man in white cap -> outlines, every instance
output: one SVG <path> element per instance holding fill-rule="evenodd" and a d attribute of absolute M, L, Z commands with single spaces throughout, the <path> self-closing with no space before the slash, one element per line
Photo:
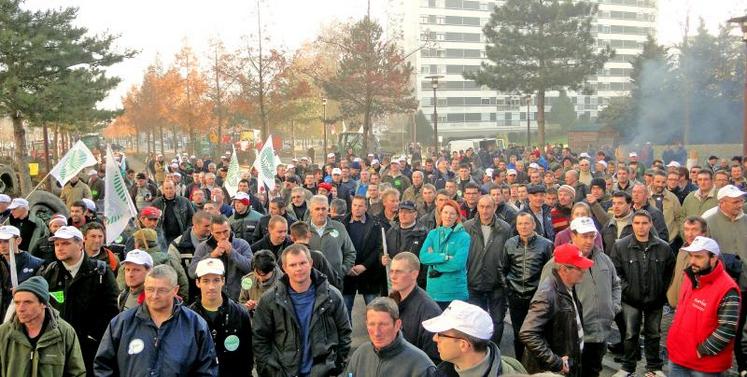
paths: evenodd
<path fill-rule="evenodd" d="M 246 310 L 223 292 L 225 271 L 223 262 L 219 259 L 213 258 L 207 258 L 198 262 L 196 270 L 196 284 L 200 291 L 200 298 L 188 307 L 198 313 L 206 322 L 211 332 L 217 355 L 219 367 L 219 376 L 250 376 L 253 368 L 253 362 L 251 318 Z"/>
<path fill-rule="evenodd" d="M 743 208 L 745 201 L 745 193 L 733 185 L 726 185 L 718 191 L 716 197 L 718 201 L 718 210 L 704 217 L 708 227 L 708 236 L 715 240 L 723 251 L 722 255 L 727 262 L 735 261 L 742 264 L 742 271 L 738 280 L 743 302 L 747 296 L 747 240 L 744 236 L 747 232 L 747 218 L 744 214 Z M 747 348 L 742 345 L 744 322 L 747 315 L 747 308 L 741 307 L 739 324 L 736 342 L 736 355 L 739 371 L 747 370 Z"/>
<path fill-rule="evenodd" d="M 5 194 L 0 194 L 0 224 L 3 224 L 10 216 L 10 211 L 8 208 L 12 201 L 11 197 Z"/>
<path fill-rule="evenodd" d="M 85 198 L 91 199 L 92 195 L 90 187 L 84 182 L 80 181 L 77 175 L 74 175 L 65 185 L 62 190 L 60 194 L 60 199 L 64 202 L 67 207 L 69 207 L 75 202 Z"/>
<path fill-rule="evenodd" d="M 697 236 L 690 245 L 680 249 L 689 253 L 689 265 L 685 272 L 685 279 L 680 289 L 680 301 L 667 337 L 667 349 L 670 362 L 670 375 L 719 375 L 731 367 L 739 314 L 740 298 L 737 284 L 727 273 L 721 260 L 719 245 L 712 238 Z"/>
<path fill-rule="evenodd" d="M 574 287 L 582 307 L 584 336 L 584 347 L 582 353 L 581 375 L 585 377 L 597 377 L 603 369 L 602 360 L 606 351 L 606 342 L 611 329 L 609 324 L 614 320 L 615 315 L 621 311 L 621 285 L 612 261 L 601 248 L 595 247 L 595 242 L 598 232 L 591 217 L 577 217 L 570 223 L 571 239 L 571 244 L 578 248 L 584 257 L 591 260 L 595 263 L 589 269 L 584 271 L 584 279 Z M 554 256 L 545 265 L 542 271 L 541 280 L 551 276 L 556 262 Z"/>
<path fill-rule="evenodd" d="M 43 221 L 32 215 L 29 210 L 29 203 L 26 199 L 20 198 L 15 198 L 8 207 L 12 213 L 8 223 L 20 230 L 22 242 L 20 248 L 36 255 L 38 247 L 42 244 L 43 239 L 47 237 L 47 228 Z"/>
<path fill-rule="evenodd" d="M 138 248 L 127 253 L 125 260 L 122 262 L 125 285 L 126 286 L 119 295 L 117 301 L 120 312 L 136 307 L 141 304 L 145 300 L 144 287 L 145 277 L 153 266 L 153 260 L 149 253 Z"/>
<path fill-rule="evenodd" d="M 58 310 L 62 318 L 73 326 L 81 343 L 81 349 L 89 376 L 93 376 L 93 360 L 100 341 L 109 322 L 118 312 L 116 300 L 119 291 L 113 273 L 104 262 L 92 259 L 83 250 L 83 234 L 74 226 L 61 226 L 50 240 L 54 241 L 57 260 L 43 268 L 40 274 L 49 284 L 50 295 L 54 298 L 50 302 L 51 306 Z"/>
<path fill-rule="evenodd" d="M 382 183 L 389 183 L 402 194 L 407 188 L 411 186 L 411 182 L 409 178 L 401 173 L 401 167 L 400 162 L 393 158 L 389 166 L 389 173 L 383 176 L 381 180 Z"/>
<path fill-rule="evenodd" d="M 2 290 L 0 296 L 2 300 L 0 304 L 0 316 L 6 312 L 12 298 L 12 284 L 10 262 L 11 250 L 14 250 L 15 266 L 17 277 L 16 283 L 20 283 L 37 274 L 37 272 L 44 264 L 44 260 L 38 258 L 23 250 L 19 246 L 21 242 L 20 232 L 17 228 L 7 225 L 5 226 L 0 226 L 0 254 L 2 257 L 0 264 L 0 287 Z M 13 242 L 13 247 L 10 246 Z"/>
<path fill-rule="evenodd" d="M 444 361 L 437 366 L 440 374 L 446 376 L 460 376 L 469 372 L 476 376 L 497 376 L 509 372 L 503 368 L 500 351 L 497 345 L 490 340 L 493 333 L 493 322 L 489 314 L 479 307 L 459 300 L 454 300 L 440 315 L 421 323 L 426 330 L 434 334 L 433 339 L 436 343 L 440 357 Z"/>

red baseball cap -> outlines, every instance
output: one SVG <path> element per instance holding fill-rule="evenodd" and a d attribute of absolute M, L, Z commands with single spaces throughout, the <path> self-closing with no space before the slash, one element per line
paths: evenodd
<path fill-rule="evenodd" d="M 323 189 L 324 189 L 329 192 L 332 188 L 332 185 L 328 183 L 324 182 L 318 185 L 318 188 Z"/>
<path fill-rule="evenodd" d="M 144 217 L 153 219 L 157 219 L 161 216 L 161 211 L 157 208 L 152 206 L 148 206 L 148 207 L 143 208 L 140 213 L 140 217 Z"/>
<path fill-rule="evenodd" d="M 558 247 L 554 250 L 554 257 L 556 263 L 574 266 L 583 270 L 590 268 L 594 263 L 593 261 L 583 256 L 583 255 L 579 248 L 569 243 L 570 244 L 565 244 Z"/>

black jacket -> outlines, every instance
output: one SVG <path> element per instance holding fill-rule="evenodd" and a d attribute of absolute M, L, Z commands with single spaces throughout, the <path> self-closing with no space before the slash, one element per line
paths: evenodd
<path fill-rule="evenodd" d="M 551 209 L 549 206 L 543 204 L 541 214 L 542 218 L 542 222 L 535 213 L 527 206 L 519 212 L 525 212 L 530 214 L 533 216 L 535 223 L 535 231 L 541 236 L 548 239 L 548 240 L 553 241 L 555 236 L 555 233 L 552 225 L 552 221 L 550 213 Z"/>
<path fill-rule="evenodd" d="M 174 216 L 177 222 L 180 234 L 192 225 L 192 218 L 195 212 L 194 207 L 190 201 L 186 198 L 178 195 L 174 196 L 173 213 L 166 213 L 167 204 L 168 200 L 163 196 L 159 197 L 152 202 L 152 206 L 157 208 L 162 212 L 162 216 L 159 219 L 158 228 L 164 228 L 164 219 L 168 216 Z"/>
<path fill-rule="evenodd" d="M 362 244 L 353 244 L 356 251 L 356 259 L 354 265 L 364 265 L 367 270 L 357 276 L 352 276 L 348 275 L 344 277 L 343 288 L 343 294 L 354 294 L 357 292 L 364 294 L 380 294 L 386 291 L 386 278 L 385 271 L 381 263 L 380 258 L 382 254 L 382 226 L 378 221 L 376 217 L 370 216 L 366 216 L 366 221 L 363 225 L 362 233 L 363 234 Z M 342 222 L 350 236 L 351 222 L 352 215 L 346 215 Z"/>
<path fill-rule="evenodd" d="M 398 293 L 393 293 L 391 297 L 395 299 L 398 303 L 400 318 L 402 324 L 401 331 L 405 339 L 412 344 L 425 352 L 434 363 L 440 361 L 440 356 L 436 345 L 433 339 L 433 333 L 429 332 L 422 326 L 422 322 L 440 315 L 442 311 L 436 302 L 428 296 L 425 290 L 416 286 L 410 294 L 402 301 Z"/>
<path fill-rule="evenodd" d="M 223 304 L 219 309 L 215 322 L 210 321 L 206 311 L 199 300 L 188 307 L 199 314 L 207 323 L 211 333 L 218 359 L 219 373 L 221 377 L 241 376 L 248 377 L 252 376 L 253 361 L 251 319 L 246 309 L 229 298 L 223 292 Z"/>
<path fill-rule="evenodd" d="M 571 294 L 559 277 L 557 271 L 552 271 L 554 275 L 543 280 L 531 302 L 529 310 L 519 333 L 519 338 L 526 347 L 523 363 L 529 373 L 533 374 L 548 371 L 558 373 L 562 368 L 562 356 L 569 356 L 570 371 L 567 376 L 581 377 L 581 354 L 577 313 L 583 313 L 582 308 L 574 289 Z"/>
<path fill-rule="evenodd" d="M 89 376 L 92 375 L 93 360 L 103 335 L 111 319 L 119 313 L 117 302 L 119 291 L 113 273 L 106 263 L 89 258 L 83 250 L 83 259 L 79 270 L 74 278 L 68 272 L 61 261 L 53 262 L 42 269 L 39 274 L 49 283 L 50 305 L 60 312 L 60 317 L 73 326 L 80 343 L 82 353 Z"/>
<path fill-rule="evenodd" d="M 650 237 L 647 244 L 643 245 L 636 240 L 635 235 L 630 235 L 617 241 L 613 248 L 611 258 L 621 282 L 622 296 L 622 302 L 639 309 L 658 308 L 667 303 L 666 292 L 673 276 L 675 257 L 667 243 L 658 237 Z"/>
<path fill-rule="evenodd" d="M 518 235 L 508 239 L 505 243 L 502 266 L 507 286 L 511 295 L 517 298 L 527 300 L 531 299 L 540 282 L 541 271 L 546 263 L 552 256 L 554 244 L 551 241 L 534 233 L 525 245 Z"/>
<path fill-rule="evenodd" d="M 261 377 L 297 376 L 301 362 L 302 352 L 299 347 L 302 335 L 293 304 L 288 292 L 289 288 L 288 275 L 283 275 L 275 285 L 263 294 L 255 311 L 253 319 L 253 348 L 256 359 L 260 361 L 257 365 L 257 374 Z M 311 275 L 312 283 L 316 289 L 316 296 L 310 326 L 308 342 L 313 360 L 311 376 L 335 376 L 344 370 L 350 350 L 352 331 L 345 306 L 339 291 L 328 283 L 326 277 L 312 269 Z"/>
<path fill-rule="evenodd" d="M 259 240 L 263 237 L 268 234 L 268 226 L 271 215 L 263 215 L 259 220 L 251 236 L 251 240 L 246 240 L 251 243 Z M 281 216 L 286 219 L 289 228 L 293 223 L 297 221 L 295 217 L 287 212 Z"/>
<path fill-rule="evenodd" d="M 510 225 L 512 229 L 515 225 L 515 220 L 517 213 L 515 209 L 505 203 L 505 202 L 497 205 L 496 214 L 500 219 L 504 221 Z"/>
<path fill-rule="evenodd" d="M 617 240 L 623 238 L 632 234 L 632 225 L 626 225 L 623 229 L 619 238 L 617 236 L 617 224 L 615 220 L 611 217 L 608 223 L 602 227 L 601 232 L 604 248 L 604 252 L 609 256 L 611 256 L 614 245 Z"/>
<path fill-rule="evenodd" d="M 467 263 L 468 283 L 469 289 L 483 292 L 487 292 L 505 288 L 505 279 L 503 276 L 503 255 L 505 243 L 511 236 L 511 228 L 509 224 L 494 215 L 491 226 L 491 233 L 486 245 L 482 230 L 482 225 L 479 216 L 476 217 L 463 223 L 464 228 L 473 240 L 470 244 L 469 254 Z"/>
<path fill-rule="evenodd" d="M 399 223 L 389 228 L 386 232 L 387 251 L 392 258 L 397 254 L 403 251 L 408 251 L 418 256 L 421 248 L 429 231 L 419 220 L 410 228 L 406 229 L 402 229 Z M 426 288 L 427 270 L 427 266 L 422 264 L 417 280 L 418 284 L 421 288 Z"/>

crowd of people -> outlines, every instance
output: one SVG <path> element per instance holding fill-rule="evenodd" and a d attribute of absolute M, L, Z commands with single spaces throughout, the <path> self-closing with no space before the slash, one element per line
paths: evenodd
<path fill-rule="evenodd" d="M 107 240 L 103 214 L 105 170 L 103 163 L 70 180 L 59 195 L 69 210 L 43 221 L 30 212 L 28 200 L 0 195 L 0 307 L 5 322 L 0 326 L 0 376 L 344 376 L 486 376 L 548 372 L 570 376 L 599 377 L 607 351 L 616 354 L 622 367 L 614 376 L 633 376 L 641 359 L 642 337 L 645 377 L 663 376 L 662 323 L 663 313 L 675 313 L 665 341 L 669 376 L 720 376 L 733 366 L 747 376 L 747 338 L 743 337 L 746 311 L 741 304 L 747 284 L 747 219 L 744 215 L 747 160 L 711 157 L 701 162 L 688 160 L 681 146 L 664 151 L 671 161 L 656 159 L 650 145 L 617 159 L 609 149 L 580 154 L 565 147 L 486 149 L 424 154 L 416 144 L 404 156 L 329 154 L 316 163 L 311 155 L 277 165 L 274 188 L 259 182 L 256 170 L 244 170 L 237 187 L 226 187 L 230 153 L 215 162 L 180 153 L 170 161 L 160 154 L 148 159 L 142 171 L 134 171 L 117 155 L 129 193 L 139 215 L 117 240 Z M 514 335 L 513 358 L 499 350 L 508 318 Z M 366 327 L 369 341 L 352 349 L 353 327 Z M 357 297 L 365 303 L 365 319 L 356 324 L 351 314 Z"/>

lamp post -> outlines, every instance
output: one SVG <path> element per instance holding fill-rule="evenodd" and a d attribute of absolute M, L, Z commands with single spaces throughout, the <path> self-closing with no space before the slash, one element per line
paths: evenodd
<path fill-rule="evenodd" d="M 743 98 L 743 142 L 742 157 L 747 156 L 747 59 L 745 59 L 744 89 Z M 728 22 L 737 24 L 741 27 L 742 35 L 742 39 L 745 43 L 746 51 L 747 53 L 747 15 L 743 16 L 734 18 L 728 20 Z"/>
<path fill-rule="evenodd" d="M 527 108 L 526 112 L 527 124 L 527 147 L 531 149 L 531 145 L 530 126 L 530 113 L 531 95 L 528 95 L 523 98 L 526 99 Z"/>
<path fill-rule="evenodd" d="M 437 101 L 437 97 L 438 79 L 442 78 L 442 75 L 433 75 L 429 76 L 426 76 L 427 79 L 431 79 L 432 83 L 433 93 L 433 119 L 434 137 L 433 144 L 434 150 L 437 156 L 441 155 L 440 154 L 438 135 L 438 128 Z"/>
<path fill-rule="evenodd" d="M 323 113 L 323 158 L 326 158 L 327 153 L 327 126 L 326 111 L 327 99 L 322 97 Z"/>

